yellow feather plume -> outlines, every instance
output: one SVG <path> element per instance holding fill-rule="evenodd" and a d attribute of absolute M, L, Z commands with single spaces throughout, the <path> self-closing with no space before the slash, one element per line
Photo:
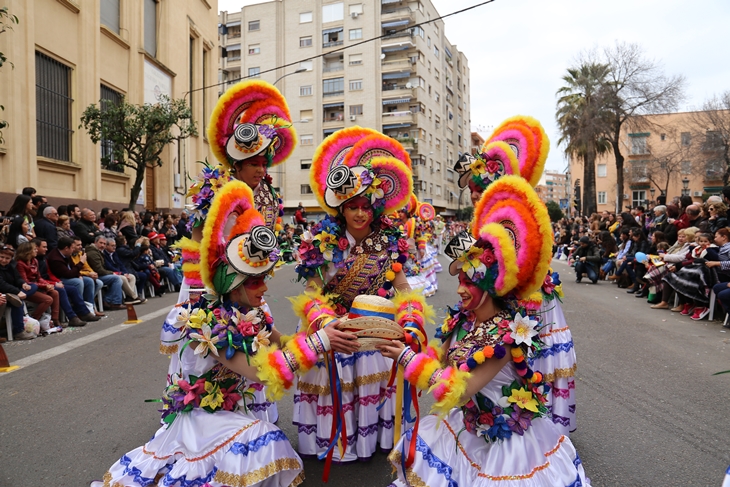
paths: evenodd
<path fill-rule="evenodd" d="M 269 365 L 269 355 L 276 352 L 279 349 L 274 345 L 270 346 L 261 346 L 255 355 L 250 356 L 250 362 L 257 370 L 257 376 L 260 382 L 266 386 L 266 398 L 272 401 L 277 401 L 281 399 L 286 391 L 284 382 L 279 375 L 277 370 Z"/>
<path fill-rule="evenodd" d="M 454 407 L 459 407 L 467 402 L 469 398 L 464 396 L 467 388 L 467 383 L 472 374 L 457 369 L 455 376 L 449 380 L 450 386 L 449 390 L 442 400 L 438 401 L 432 406 L 431 411 L 445 417 Z M 429 393 L 441 383 L 440 381 L 429 389 Z"/>

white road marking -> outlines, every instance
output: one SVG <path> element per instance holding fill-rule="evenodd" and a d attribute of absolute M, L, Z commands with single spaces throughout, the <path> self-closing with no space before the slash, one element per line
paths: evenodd
<path fill-rule="evenodd" d="M 23 368 L 49 359 L 101 339 L 141 324 L 120 324 L 112 327 L 80 338 L 13 362 L 11 365 L 21 367 L 8 373 L 0 374 L 0 378 Z M 169 308 L 163 308 L 137 318 L 144 322 L 166 315 L 170 312 Z"/>

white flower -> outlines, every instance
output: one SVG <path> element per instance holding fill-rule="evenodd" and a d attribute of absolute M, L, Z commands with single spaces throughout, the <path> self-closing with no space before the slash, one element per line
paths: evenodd
<path fill-rule="evenodd" d="M 523 316 L 518 314 L 510 324 L 511 333 L 515 346 L 524 343 L 531 346 L 532 341 L 532 337 L 538 334 L 538 332 L 535 328 L 539 322 L 535 320 L 530 320 L 528 316 Z"/>
<path fill-rule="evenodd" d="M 498 400 L 497 402 L 500 407 L 503 408 L 503 409 L 511 406 L 511 403 L 508 401 L 508 397 L 506 396 L 501 396 Z"/>
<path fill-rule="evenodd" d="M 260 346 L 270 346 L 270 338 L 271 332 L 269 332 L 264 329 L 263 328 L 253 340 L 251 344 L 251 347 L 254 352 L 258 350 Z"/>
<path fill-rule="evenodd" d="M 476 431 L 476 435 L 479 436 L 483 436 L 488 437 L 487 433 L 490 427 L 488 424 L 483 424 L 479 423 L 477 426 Z"/>
<path fill-rule="evenodd" d="M 257 324 L 261 321 L 259 317 L 257 309 L 251 309 L 247 314 L 243 316 L 243 320 L 244 322 L 248 322 L 253 324 Z"/>
<path fill-rule="evenodd" d="M 203 334 L 197 333 L 190 333 L 189 338 L 198 342 L 199 342 L 194 353 L 197 355 L 207 356 L 209 352 L 213 352 L 218 357 L 218 351 L 215 345 L 220 339 L 217 335 L 211 338 L 211 328 L 207 325 L 203 325 L 201 330 Z"/>
<path fill-rule="evenodd" d="M 384 197 L 384 192 L 382 189 L 378 188 L 373 191 L 373 192 L 371 196 L 371 204 L 374 205 L 378 199 L 380 199 Z"/>

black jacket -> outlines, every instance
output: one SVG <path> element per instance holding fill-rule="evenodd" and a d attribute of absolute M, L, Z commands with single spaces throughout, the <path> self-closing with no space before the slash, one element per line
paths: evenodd
<path fill-rule="evenodd" d="M 630 249 L 626 255 L 627 258 L 634 258 L 636 254 L 640 252 L 646 254 L 650 252 L 651 245 L 649 241 L 645 239 L 646 240 L 641 240 L 637 242 L 632 239 L 632 244 Z"/>
<path fill-rule="evenodd" d="M 128 247 L 134 247 L 139 237 L 134 227 L 130 225 L 131 226 L 126 226 L 122 228 L 122 229 L 118 231 L 121 235 L 125 237 Z"/>
<path fill-rule="evenodd" d="M 76 235 L 80 238 L 84 247 L 88 246 L 88 245 L 93 243 L 95 236 L 99 231 L 98 227 L 92 222 L 82 219 L 80 219 L 72 224 L 72 229 Z"/>
<path fill-rule="evenodd" d="M 155 261 L 159 260 L 163 260 L 165 265 L 172 263 L 172 262 L 165 248 L 161 247 L 155 247 L 154 245 L 150 247 Z"/>
<path fill-rule="evenodd" d="M 125 267 L 130 270 L 140 271 L 144 269 L 137 265 L 135 261 L 140 254 L 142 248 L 135 246 L 130 247 L 125 245 L 126 246 L 118 246 L 116 250 L 115 254 L 120 260 Z"/>
<path fill-rule="evenodd" d="M 11 261 L 7 266 L 0 266 L 0 292 L 4 293 L 17 294 L 22 291 L 22 285 L 26 283 L 21 277 L 17 270 L 15 261 Z"/>
<path fill-rule="evenodd" d="M 37 237 L 44 239 L 47 241 L 49 251 L 57 247 L 58 243 L 58 232 L 55 224 L 46 218 L 41 218 L 36 220 L 34 229 Z"/>
<path fill-rule="evenodd" d="M 585 256 L 587 263 L 597 264 L 601 263 L 600 248 L 592 242 L 585 248 L 580 244 L 573 255 L 576 261 Z"/>

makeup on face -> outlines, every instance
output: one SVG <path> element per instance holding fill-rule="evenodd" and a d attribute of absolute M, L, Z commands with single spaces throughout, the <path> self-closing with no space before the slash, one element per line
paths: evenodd
<path fill-rule="evenodd" d="M 264 296 L 268 288 L 266 284 L 266 276 L 262 275 L 248 278 L 244 283 L 242 287 L 243 287 L 249 305 L 253 307 L 257 307 L 262 305 Z"/>
<path fill-rule="evenodd" d="M 477 308 L 481 303 L 485 292 L 473 283 L 463 271 L 459 275 L 459 285 L 457 289 L 457 293 L 461 299 L 464 309 L 473 310 Z"/>
<path fill-rule="evenodd" d="M 370 226 L 373 221 L 373 210 L 371 205 L 367 198 L 362 197 L 358 197 L 344 204 L 343 213 L 348 227 L 352 230 L 359 230 Z"/>
<path fill-rule="evenodd" d="M 234 165 L 234 171 L 236 179 L 244 182 L 252 188 L 256 188 L 266 175 L 267 160 L 262 156 L 255 156 L 255 157 L 239 162 Z"/>

